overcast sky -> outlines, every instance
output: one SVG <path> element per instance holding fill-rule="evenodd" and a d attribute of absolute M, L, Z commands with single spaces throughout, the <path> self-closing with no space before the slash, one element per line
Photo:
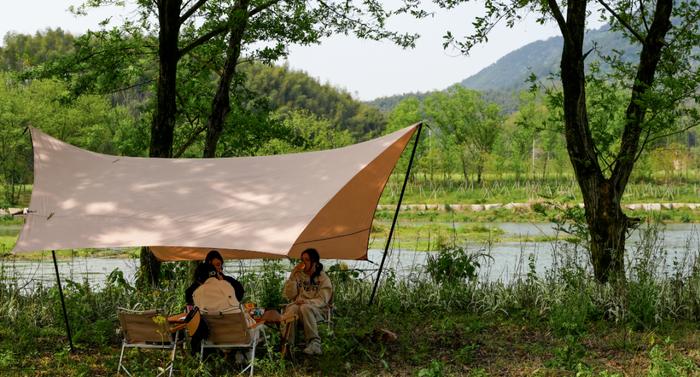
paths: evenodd
<path fill-rule="evenodd" d="M 323 41 L 321 45 L 291 47 L 288 63 L 291 68 L 304 71 L 321 81 L 345 89 L 358 99 L 369 100 L 382 96 L 445 88 L 466 78 L 493 63 L 507 53 L 533 41 L 558 35 L 558 30 L 554 24 L 540 26 L 531 17 L 514 28 L 498 27 L 490 33 L 489 42 L 474 49 L 470 56 L 464 56 L 442 49 L 442 37 L 448 29 L 458 36 L 468 34 L 474 15 L 481 13 L 481 6 L 479 2 L 449 12 L 439 11 L 432 18 L 421 20 L 406 18 L 394 21 L 389 26 L 395 30 L 418 32 L 421 36 L 415 49 L 404 50 L 388 42 L 365 41 L 346 36 L 337 36 Z M 122 8 L 93 10 L 87 17 L 76 17 L 67 11 L 69 5 L 78 5 L 82 1 L 70 0 L 3 0 L 3 10 L 0 14 L 0 37 L 11 31 L 32 34 L 38 30 L 60 27 L 77 35 L 90 28 L 96 29 L 99 21 L 117 12 L 123 15 L 126 11 Z"/>

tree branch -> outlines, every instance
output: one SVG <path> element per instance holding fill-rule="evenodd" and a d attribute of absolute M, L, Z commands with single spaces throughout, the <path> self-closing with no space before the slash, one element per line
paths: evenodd
<path fill-rule="evenodd" d="M 633 34 L 636 39 L 641 43 L 644 44 L 645 40 L 643 36 L 640 35 L 637 31 L 633 29 L 631 25 L 626 21 L 613 9 L 603 0 L 597 0 L 607 11 L 611 13 L 616 20 L 626 28 L 629 32 Z"/>
<path fill-rule="evenodd" d="M 649 139 L 649 142 L 651 142 L 671 136 L 679 134 L 687 131 L 696 127 L 700 124 L 700 122 L 697 122 L 672 132 L 657 135 L 652 138 Z"/>
<path fill-rule="evenodd" d="M 687 32 L 689 27 L 696 24 L 697 23 L 699 18 L 700 18 L 700 12 L 696 12 L 698 13 L 695 13 L 694 17 L 690 19 L 689 18 L 687 22 L 682 25 L 677 27 L 675 32 L 674 33 L 674 37 L 666 45 L 671 46 L 675 44 L 679 37 L 680 37 Z"/>
<path fill-rule="evenodd" d="M 634 162 L 636 163 L 641 156 L 646 147 L 650 140 L 651 130 L 651 128 L 647 128 L 647 131 L 639 149 L 637 153 L 634 158 Z"/>
<path fill-rule="evenodd" d="M 249 18 L 252 17 L 258 13 L 282 1 L 283 0 L 271 0 L 254 8 L 249 12 Z"/>
<path fill-rule="evenodd" d="M 646 15 L 644 3 L 644 0 L 639 0 L 640 11 L 640 15 L 645 28 L 645 30 L 648 34 L 649 30 L 649 26 L 646 19 Z"/>
<path fill-rule="evenodd" d="M 195 128 L 193 132 L 189 136 L 183 145 L 173 154 L 173 158 L 177 158 L 181 157 L 188 148 L 195 142 L 197 137 L 203 132 L 205 131 L 207 127 L 206 124 L 195 127 L 196 122 L 198 121 L 198 117 L 192 118 L 190 117 L 188 112 L 184 111 L 184 102 L 181 96 L 179 94 L 177 97 L 180 102 L 181 110 L 182 108 L 181 114 L 183 114 L 189 124 Z"/>
<path fill-rule="evenodd" d="M 364 22 L 359 19 L 354 19 L 348 16 L 344 13 L 339 13 L 336 9 L 332 7 L 322 0 L 318 0 L 318 3 L 327 9 L 331 11 L 336 15 L 341 18 L 346 20 L 354 24 L 359 25 L 368 29 L 376 32 L 377 30 L 376 28 Z"/>
<path fill-rule="evenodd" d="M 193 41 L 188 45 L 179 50 L 179 56 L 181 57 L 185 55 L 195 48 L 205 43 L 214 37 L 227 31 L 228 31 L 228 24 L 212 30 L 209 32 L 201 36 Z"/>
<path fill-rule="evenodd" d="M 199 135 L 207 129 L 206 124 L 205 124 L 194 130 L 183 145 L 178 149 L 176 153 L 173 154 L 173 158 L 177 158 L 181 157 L 184 153 L 196 140 Z"/>
<path fill-rule="evenodd" d="M 562 13 L 560 8 L 556 0 L 547 0 L 550 10 L 553 16 L 557 22 L 559 26 L 560 30 L 565 41 L 570 41 L 571 37 L 566 20 Z"/>
<path fill-rule="evenodd" d="M 138 87 L 148 84 L 149 84 L 155 81 L 155 79 L 148 79 L 125 87 L 117 88 L 113 90 L 106 92 L 99 93 L 103 95 L 109 94 L 112 94 L 124 91 Z"/>
<path fill-rule="evenodd" d="M 199 0 L 179 18 L 179 23 L 182 24 L 195 12 L 209 0 Z"/>
<path fill-rule="evenodd" d="M 642 131 L 642 125 L 648 107 L 642 100 L 647 93 L 652 90 L 655 75 L 660 61 L 663 48 L 666 44 L 665 39 L 666 35 L 672 26 L 671 21 L 674 0 L 657 0 L 656 7 L 650 30 L 642 44 L 637 71 L 631 93 L 630 101 L 625 114 L 625 124 L 621 140 L 619 156 L 621 157 L 616 163 L 611 177 L 615 187 L 622 191 L 628 180 L 634 164 L 634 160 L 639 151 L 639 138 Z"/>

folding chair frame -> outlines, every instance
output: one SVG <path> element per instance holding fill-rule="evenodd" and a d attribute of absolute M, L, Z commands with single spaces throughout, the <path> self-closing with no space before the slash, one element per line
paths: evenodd
<path fill-rule="evenodd" d="M 200 363 L 203 362 L 204 349 L 209 348 L 251 350 L 251 357 L 247 366 L 238 373 L 241 374 L 249 370 L 249 376 L 253 377 L 254 371 L 254 366 L 256 349 L 258 344 L 258 339 L 261 335 L 266 338 L 264 327 L 256 325 L 252 327 L 245 325 L 249 334 L 250 341 L 246 342 L 232 343 L 228 342 L 222 343 L 214 343 L 209 340 L 202 340 L 200 347 Z M 228 314 L 221 314 L 205 313 L 204 316 L 205 322 L 209 318 L 221 315 L 226 315 Z M 210 333 L 216 331 L 210 323 Z M 240 320 L 245 321 L 244 316 L 240 312 Z M 239 313 L 229 313 L 229 315 L 233 314 L 237 317 Z M 249 332 L 254 332 L 259 331 L 257 334 Z M 208 323 L 212 322 L 209 319 Z"/>
<path fill-rule="evenodd" d="M 170 355 L 170 360 L 165 369 L 157 374 L 156 377 L 163 375 L 167 372 L 168 376 L 172 376 L 174 367 L 174 361 L 178 344 L 184 342 L 179 337 L 180 330 L 176 330 L 174 333 L 174 339 L 167 338 L 167 342 L 164 338 L 162 344 L 153 344 L 146 342 L 137 342 L 131 343 L 127 340 L 128 334 L 125 334 L 123 339 L 118 366 L 117 375 L 123 370 L 128 377 L 133 377 L 132 373 L 128 370 L 124 364 L 124 353 L 127 348 L 135 348 L 154 349 L 171 350 Z M 145 315 L 150 314 L 154 314 L 158 315 L 158 311 L 147 312 L 149 311 L 141 312 L 126 309 L 119 309 L 119 311 L 129 314 L 141 314 Z M 123 327 L 126 323 L 121 323 L 121 317 L 120 322 Z M 128 330 L 124 329 L 122 330 L 126 332 Z"/>

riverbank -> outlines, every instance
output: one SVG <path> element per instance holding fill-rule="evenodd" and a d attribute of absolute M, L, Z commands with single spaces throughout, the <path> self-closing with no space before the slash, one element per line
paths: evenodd
<path fill-rule="evenodd" d="M 394 234 L 395 248 L 417 251 L 434 251 L 447 244 L 471 245 L 478 248 L 488 245 L 508 243 L 545 243 L 560 240 L 573 240 L 572 236 L 564 232 L 541 231 L 539 230 L 552 227 L 552 222 L 562 222 L 564 211 L 568 208 L 581 208 L 577 205 L 565 206 L 548 205 L 539 202 L 525 203 L 470 205 L 441 205 L 411 204 L 402 206 Z M 700 223 L 700 206 L 695 203 L 648 203 L 644 204 L 628 204 L 627 216 L 639 218 L 642 224 L 660 224 L 664 225 Z M 46 252 L 40 252 L 17 255 L 8 254 L 16 241 L 23 219 L 16 217 L 0 217 L 0 256 L 22 260 L 36 260 L 44 258 Z M 388 205 L 380 205 L 375 215 L 369 245 L 370 249 L 384 249 L 396 208 Z M 57 251 L 58 258 L 63 259 L 79 256 L 95 256 L 109 258 L 129 258 L 139 255 L 139 248 L 105 250 L 87 249 Z M 525 232 L 519 232 L 501 228 L 500 224 L 522 224 L 526 226 L 535 226 L 536 230 Z"/>

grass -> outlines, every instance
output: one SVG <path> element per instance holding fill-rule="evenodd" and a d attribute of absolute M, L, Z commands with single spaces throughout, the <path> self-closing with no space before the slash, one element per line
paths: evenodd
<path fill-rule="evenodd" d="M 275 350 L 279 338 L 273 337 L 270 350 L 262 351 L 256 371 L 261 376 L 302 376 L 319 375 L 360 376 L 700 376 L 700 255 L 697 248 L 689 244 L 683 262 L 664 272 L 657 267 L 667 262 L 653 229 L 645 234 L 642 253 L 627 265 L 627 280 L 619 284 L 598 284 L 593 280 L 589 268 L 571 257 L 572 246 L 564 243 L 546 274 L 535 274 L 533 265 L 526 266 L 521 278 L 507 282 L 481 282 L 472 278 L 465 280 L 437 280 L 463 264 L 451 263 L 413 267 L 421 273 L 402 277 L 389 270 L 380 286 L 374 306 L 367 306 L 372 283 L 342 270 L 329 273 L 334 284 L 336 308 L 334 328 L 321 327 L 324 355 L 309 358 L 297 351 L 294 359 L 281 359 Z M 182 309 L 188 264 L 165 263 L 161 289 L 134 288 L 116 269 L 99 290 L 85 282 L 67 282 L 64 288 L 78 353 L 70 354 L 67 349 L 56 288 L 37 286 L 32 291 L 21 290 L 0 278 L 0 369 L 0 375 L 70 376 L 113 375 L 118 361 L 120 337 L 117 332 L 116 307 L 163 308 L 172 313 Z M 262 271 L 246 272 L 238 276 L 246 287 L 248 299 L 274 306 L 286 271 L 291 268 L 290 262 L 267 262 Z M 184 353 L 178 353 L 178 375 L 191 376 L 235 375 L 231 357 L 218 357 L 202 365 Z M 152 367 L 162 362 L 162 352 L 132 351 L 127 356 L 138 375 L 154 375 Z M 385 329 L 398 335 L 395 341 L 382 336 Z"/>
<path fill-rule="evenodd" d="M 562 203 L 574 204 L 582 202 L 580 190 L 575 180 L 570 177 L 559 178 L 549 178 L 545 180 L 528 180 L 500 179 L 496 177 L 486 177 L 482 184 L 464 184 L 460 176 L 453 175 L 450 179 L 438 179 L 434 183 L 421 176 L 411 181 L 407 188 L 403 202 L 407 204 L 473 204 L 526 202 L 546 200 Z M 660 178 L 652 181 L 633 181 L 628 185 L 622 203 L 681 202 L 696 203 L 700 194 L 700 180 L 666 180 Z M 381 199 L 380 204 L 390 204 L 398 202 L 403 176 L 393 175 L 390 180 Z"/>
<path fill-rule="evenodd" d="M 336 331 L 341 341 L 356 341 L 354 348 L 342 349 L 324 343 L 324 355 L 307 359 L 299 354 L 294 361 L 281 362 L 276 355 L 263 353 L 256 369 L 257 375 L 274 376 L 346 375 L 363 376 L 413 376 L 422 375 L 457 376 L 563 376 L 613 374 L 632 376 L 653 376 L 654 364 L 662 362 L 681 371 L 678 375 L 697 376 L 700 359 L 697 349 L 698 329 L 689 324 L 681 324 L 673 330 L 629 334 L 625 329 L 593 324 L 589 333 L 575 344 L 585 348 L 585 352 L 568 360 L 561 351 L 568 346 L 567 342 L 552 335 L 545 326 L 504 318 L 453 314 L 444 317 L 432 324 L 427 324 L 424 317 L 413 315 L 388 323 L 373 317 L 367 327 L 367 332 L 353 338 L 347 334 L 346 324 L 340 324 Z M 76 355 L 62 350 L 55 352 L 39 350 L 22 362 L 13 354 L 5 353 L 5 366 L 3 375 L 65 376 L 85 375 L 104 376 L 114 375 L 118 359 L 118 348 L 103 346 L 90 350 L 81 348 Z M 230 360 L 212 362 L 201 369 L 197 362 L 181 352 L 176 362 L 177 375 L 236 375 Z M 147 365 L 158 365 L 159 353 L 147 352 L 130 352 L 127 358 L 141 375 L 154 375 Z M 369 328 L 391 328 L 399 335 L 396 342 L 380 341 Z M 616 341 L 624 341 L 624 348 L 610 347 Z M 438 369 L 439 373 L 427 374 Z M 566 366 L 573 361 L 573 367 Z"/>

